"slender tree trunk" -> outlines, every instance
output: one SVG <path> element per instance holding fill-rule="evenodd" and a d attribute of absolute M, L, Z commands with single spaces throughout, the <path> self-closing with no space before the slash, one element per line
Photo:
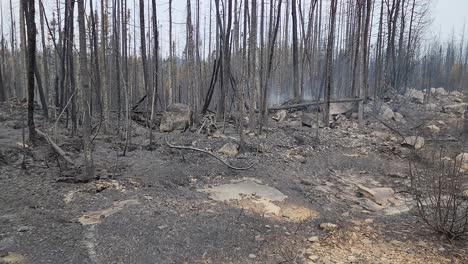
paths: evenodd
<path fill-rule="evenodd" d="M 254 131 L 256 122 L 255 117 L 255 110 L 257 102 L 256 98 L 257 90 L 258 90 L 257 85 L 257 52 L 256 54 L 257 48 L 257 0 L 252 0 L 251 9 L 251 16 L 249 42 L 249 74 L 248 79 L 250 100 L 249 109 L 249 122 L 248 127 L 249 131 Z"/>
<path fill-rule="evenodd" d="M 329 124 L 329 119 L 330 107 L 331 95 L 333 84 L 332 85 L 333 75 L 333 54 L 335 34 L 336 11 L 337 9 L 337 0 L 331 0 L 330 15 L 330 25 L 328 35 L 326 57 L 325 84 L 324 101 L 325 102 L 324 109 L 324 113 L 323 120 L 326 126 Z"/>
<path fill-rule="evenodd" d="M 48 60 L 49 54 L 45 39 L 46 39 L 46 34 L 44 28 L 44 19 L 45 11 L 43 5 L 41 4 L 43 3 L 39 4 L 40 10 L 39 12 L 40 16 L 41 39 L 42 45 L 42 64 L 43 68 L 44 80 L 43 85 L 46 99 L 46 103 L 47 101 L 51 102 L 51 99 L 49 95 L 49 88 L 50 84 L 49 77 L 49 73 Z"/>
<path fill-rule="evenodd" d="M 83 94 L 82 98 L 83 110 L 83 134 L 84 156 L 84 163 L 85 171 L 78 178 L 79 181 L 88 181 L 94 179 L 94 170 L 93 155 L 91 137 L 91 115 L 90 111 L 92 102 L 89 81 L 89 73 L 87 67 L 87 61 L 85 19 L 84 0 L 77 0 L 78 4 L 78 14 L 79 36 L 79 49 L 80 71 L 81 89 Z"/>
<path fill-rule="evenodd" d="M 35 126 L 34 119 L 34 75 L 36 64 L 36 36 L 35 13 L 35 0 L 22 0 L 22 5 L 26 19 L 27 29 L 27 49 L 28 65 L 27 69 L 28 95 L 28 116 L 29 139 L 33 146 L 35 144 L 36 136 Z"/>
<path fill-rule="evenodd" d="M 298 0 L 292 0 L 292 6 L 291 10 L 292 18 L 292 39 L 293 61 L 293 82 L 294 100 L 298 102 L 301 101 L 301 94 L 299 82 L 299 65 L 298 56 L 299 58 L 298 49 L 298 35 L 297 30 L 298 26 L 297 19 L 297 12 L 296 1 Z M 279 13 L 278 16 L 280 15 Z"/>

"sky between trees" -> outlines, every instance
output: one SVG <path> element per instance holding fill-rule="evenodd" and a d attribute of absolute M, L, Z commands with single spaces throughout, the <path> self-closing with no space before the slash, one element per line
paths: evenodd
<path fill-rule="evenodd" d="M 430 15 L 433 22 L 427 33 L 428 38 L 440 37 L 441 41 L 450 39 L 453 35 L 458 39 L 461 35 L 462 31 L 468 15 L 468 0 L 432 0 L 431 5 L 431 11 Z M 174 37 L 176 41 L 176 49 L 179 51 L 183 50 L 185 43 L 186 0 L 173 0 L 173 17 Z M 161 50 L 163 55 L 167 53 L 168 45 L 168 0 L 157 0 L 157 11 L 161 37 L 160 42 Z M 10 1 L 12 2 L 13 9 L 13 14 L 18 15 L 19 0 L 0 0 L 1 8 L 1 17 L 4 28 L 5 33 L 7 36 L 9 31 L 10 11 Z M 201 28 L 203 36 L 203 25 L 208 23 L 210 0 L 200 0 L 202 17 L 201 20 L 202 25 Z M 136 0 L 128 0 L 129 8 L 133 10 L 133 2 L 135 1 L 136 11 L 131 14 L 132 23 L 138 32 L 138 19 L 133 23 L 134 17 L 138 17 L 138 1 Z M 56 0 L 42 0 L 47 11 L 49 17 L 56 6 Z M 464 30 L 468 32 L 468 25 Z M 206 22 L 203 17 L 206 13 Z M 100 1 L 95 1 L 97 5 Z M 148 2 L 147 6 L 150 6 Z"/>

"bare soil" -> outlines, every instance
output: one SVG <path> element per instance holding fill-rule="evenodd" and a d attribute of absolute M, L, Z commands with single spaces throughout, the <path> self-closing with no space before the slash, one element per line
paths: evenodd
<path fill-rule="evenodd" d="M 111 133 L 100 132 L 93 143 L 98 180 L 87 183 L 73 183 L 62 180 L 81 172 L 79 168 L 70 169 L 42 139 L 34 148 L 22 146 L 22 106 L 11 102 L 0 106 L 0 263 L 468 263 L 467 245 L 464 241 L 450 241 L 429 229 L 417 216 L 409 191 L 408 151 L 401 147 L 399 136 L 368 114 L 362 126 L 355 120 L 340 117 L 334 129 L 319 129 L 318 139 L 314 129 L 301 126 L 300 112 L 290 112 L 284 121 L 277 122 L 270 119 L 265 131 L 259 135 L 245 135 L 249 149 L 234 157 L 224 157 L 232 164 L 240 166 L 256 163 L 251 169 L 240 171 L 231 169 L 204 153 L 169 148 L 165 143 L 165 133 L 154 132 L 154 143 L 149 145 L 147 130 L 133 122 L 132 138 L 126 155 L 122 156 L 125 140 Z M 444 147 L 451 156 L 461 151 L 460 143 L 450 140 L 460 136 L 462 117 L 437 111 L 423 111 L 420 105 L 408 103 L 399 108 L 407 122 L 386 121 L 387 125 L 396 128 L 404 135 L 423 135 L 427 142 L 421 153 L 430 153 Z M 239 141 L 232 124 L 228 122 L 223 135 L 214 137 L 189 131 L 169 133 L 168 138 L 172 143 L 216 151 L 226 143 Z M 58 123 L 56 132 L 48 131 L 52 124 L 37 115 L 37 126 L 50 135 L 55 142 L 68 153 L 76 164 L 82 164 L 81 143 L 79 136 L 71 137 L 64 123 Z M 247 186 L 269 186 L 263 194 L 251 189 L 236 200 L 213 199 L 208 191 L 225 184 L 241 183 L 255 182 Z M 395 201 L 385 207 L 357 194 L 359 184 L 371 188 L 391 188 L 395 193 Z M 424 124 L 443 120 L 446 124 L 437 136 L 423 132 Z M 332 223 L 338 226 L 336 230 L 326 231 L 318 227 L 323 223 Z M 271 186 L 274 195 L 267 197 Z M 375 131 L 388 135 L 382 138 Z"/>

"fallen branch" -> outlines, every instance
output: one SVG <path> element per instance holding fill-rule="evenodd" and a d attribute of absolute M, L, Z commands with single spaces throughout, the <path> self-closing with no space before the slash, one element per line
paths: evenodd
<path fill-rule="evenodd" d="M 36 129 L 37 134 L 44 138 L 49 143 L 59 156 L 60 156 L 66 161 L 73 166 L 75 166 L 75 165 L 72 160 L 68 157 L 66 152 L 62 150 L 59 146 L 52 141 L 49 136 L 38 129 L 36 127 L 35 131 Z"/>
<path fill-rule="evenodd" d="M 183 149 L 187 150 L 198 151 L 209 155 L 220 161 L 227 166 L 232 169 L 237 170 L 246 170 L 252 168 L 254 165 L 254 163 L 253 163 L 246 167 L 236 167 L 231 165 L 218 156 L 212 153 L 212 152 L 197 148 L 188 146 L 180 146 L 171 144 L 168 140 L 167 135 L 165 137 L 165 141 L 168 146 L 172 148 L 179 149 Z"/>

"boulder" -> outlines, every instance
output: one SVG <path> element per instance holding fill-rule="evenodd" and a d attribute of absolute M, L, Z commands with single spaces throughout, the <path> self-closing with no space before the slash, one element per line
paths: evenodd
<path fill-rule="evenodd" d="M 160 125 L 160 132 L 171 132 L 175 130 L 183 130 L 187 129 L 190 125 L 192 121 L 192 113 L 190 107 L 187 105 L 179 103 L 175 103 L 177 104 L 172 104 L 168 106 L 162 117 Z"/>
<path fill-rule="evenodd" d="M 419 104 L 423 104 L 425 96 L 423 92 L 415 89 L 410 89 L 406 92 L 405 96 L 411 100 L 409 101 Z"/>
<path fill-rule="evenodd" d="M 284 120 L 287 116 L 287 111 L 285 110 L 281 110 L 277 111 L 273 116 L 272 119 L 278 122 L 280 122 Z"/>
<path fill-rule="evenodd" d="M 453 91 L 449 93 L 451 94 L 449 95 L 460 98 L 464 97 L 464 94 L 462 92 L 458 91 Z"/>
<path fill-rule="evenodd" d="M 389 120 L 394 119 L 395 116 L 394 112 L 390 107 L 385 104 L 383 104 L 380 111 L 380 115 L 385 119 Z"/>
<path fill-rule="evenodd" d="M 440 108 L 434 103 L 429 103 L 424 105 L 424 109 L 427 111 L 436 111 Z"/>
<path fill-rule="evenodd" d="M 227 143 L 221 147 L 218 151 L 218 152 L 227 156 L 233 157 L 237 155 L 239 152 L 239 145 L 234 143 Z"/>
<path fill-rule="evenodd" d="M 417 136 L 407 136 L 409 137 L 405 137 L 404 141 L 402 142 L 402 146 L 409 147 L 416 149 L 420 149 L 424 147 L 425 141 L 423 137 Z"/>
<path fill-rule="evenodd" d="M 448 94 L 448 92 L 442 87 L 438 87 L 440 88 L 431 88 L 430 90 L 431 94 L 438 96 L 447 96 Z"/>
<path fill-rule="evenodd" d="M 343 103 L 331 103 L 330 106 L 330 116 L 342 114 L 349 116 L 352 114 L 354 107 L 354 102 L 345 102 Z"/>
<path fill-rule="evenodd" d="M 467 103 L 458 103 L 460 104 L 447 105 L 442 107 L 442 111 L 445 113 L 459 114 L 463 114 L 465 110 L 466 106 L 467 108 Z"/>
<path fill-rule="evenodd" d="M 304 113 L 302 116 L 301 121 L 303 126 L 312 127 L 314 127 L 315 129 L 317 122 L 317 118 L 316 113 Z M 325 127 L 325 125 L 319 115 L 318 120 L 319 129 Z"/>
<path fill-rule="evenodd" d="M 468 171 L 468 153 L 461 153 L 456 156 L 456 163 L 460 165 L 460 169 L 464 172 Z"/>
<path fill-rule="evenodd" d="M 405 123 L 406 121 L 404 119 L 403 115 L 401 113 L 395 112 L 394 115 L 394 120 L 397 122 L 401 123 Z"/>
<path fill-rule="evenodd" d="M 429 133 L 432 134 L 439 134 L 440 132 L 440 128 L 438 126 L 434 125 L 429 125 L 425 127 L 424 130 Z"/>

